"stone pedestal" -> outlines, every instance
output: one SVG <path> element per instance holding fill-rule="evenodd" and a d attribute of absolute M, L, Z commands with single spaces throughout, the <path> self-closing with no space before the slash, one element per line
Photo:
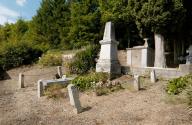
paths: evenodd
<path fill-rule="evenodd" d="M 117 53 L 117 47 L 118 43 L 115 39 L 115 33 L 114 24 L 111 22 L 107 22 L 105 26 L 105 31 L 104 33 L 103 40 L 100 41 L 101 46 L 100 55 L 96 65 L 96 72 L 106 72 L 112 74 L 120 74 L 121 72 L 121 68 L 118 60 Z"/>

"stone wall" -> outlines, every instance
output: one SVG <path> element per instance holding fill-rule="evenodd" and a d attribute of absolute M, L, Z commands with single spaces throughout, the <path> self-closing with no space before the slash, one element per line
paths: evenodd
<path fill-rule="evenodd" d="M 125 50 L 119 50 L 118 53 L 118 59 L 121 66 L 127 66 L 127 51 Z"/>
<path fill-rule="evenodd" d="M 154 69 L 156 73 L 156 75 L 158 78 L 162 78 L 166 79 L 175 78 L 189 74 L 191 72 L 188 72 L 184 71 L 179 68 L 163 68 L 149 67 L 143 68 L 135 67 L 131 67 L 131 68 L 127 66 L 125 68 L 125 66 L 123 67 L 122 65 L 122 73 L 125 74 L 136 74 L 141 75 L 150 76 L 150 72 Z"/>
<path fill-rule="evenodd" d="M 136 67 L 147 67 L 151 66 L 150 67 L 154 66 L 154 50 L 148 47 L 146 47 L 140 46 L 142 47 L 132 48 L 128 48 L 127 51 L 127 66 Z"/>

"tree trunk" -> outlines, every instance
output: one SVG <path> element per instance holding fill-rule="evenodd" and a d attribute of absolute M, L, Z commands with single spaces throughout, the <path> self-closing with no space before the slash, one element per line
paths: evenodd
<path fill-rule="evenodd" d="M 174 64 L 178 64 L 178 44 L 176 40 L 174 40 Z"/>
<path fill-rule="evenodd" d="M 160 34 L 156 34 L 155 32 L 155 64 L 154 65 L 155 67 L 166 68 L 166 64 L 165 51 L 165 47 L 164 46 L 165 42 L 164 37 Z"/>

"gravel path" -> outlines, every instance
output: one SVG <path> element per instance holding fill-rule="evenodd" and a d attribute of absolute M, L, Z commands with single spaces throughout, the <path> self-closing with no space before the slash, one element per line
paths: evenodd
<path fill-rule="evenodd" d="M 153 85 L 147 86 L 144 90 L 137 92 L 131 91 L 127 89 L 112 93 L 106 96 L 95 96 L 92 92 L 86 93 L 81 93 L 80 98 L 83 107 L 88 109 L 82 113 L 77 115 L 72 112 L 72 107 L 70 106 L 68 97 L 56 100 L 48 99 L 45 97 L 38 99 L 37 94 L 36 82 L 38 78 L 28 78 L 29 82 L 27 83 L 27 87 L 22 89 L 16 89 L 17 81 L 14 79 L 0 81 L 0 125 L 191 125 L 192 122 L 185 110 L 186 105 L 180 104 L 175 105 L 171 104 L 166 104 L 163 100 L 165 95 L 163 87 L 164 82 L 159 82 Z M 30 68 L 24 73 L 30 73 L 28 74 L 45 72 L 46 69 Z M 13 75 L 11 76 L 16 78 L 12 72 L 20 72 L 16 70 L 8 72 Z M 46 76 L 49 78 L 55 74 L 53 73 Z"/>

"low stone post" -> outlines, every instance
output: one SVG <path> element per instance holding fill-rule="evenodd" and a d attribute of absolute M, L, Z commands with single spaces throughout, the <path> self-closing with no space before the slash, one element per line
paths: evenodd
<path fill-rule="evenodd" d="M 134 75 L 134 89 L 138 91 L 140 90 L 140 76 L 138 75 Z"/>
<path fill-rule="evenodd" d="M 156 81 L 156 75 L 155 70 L 152 70 L 150 74 L 150 78 L 152 83 L 155 83 Z"/>
<path fill-rule="evenodd" d="M 20 73 L 19 75 L 19 79 L 18 84 L 19 88 L 24 88 L 24 74 Z"/>
<path fill-rule="evenodd" d="M 57 67 L 57 72 L 60 77 L 61 78 L 63 74 L 62 71 L 62 67 L 60 66 Z"/>
<path fill-rule="evenodd" d="M 77 114 L 82 112 L 83 108 L 81 106 L 79 98 L 79 94 L 78 89 L 72 84 L 70 84 L 67 86 L 70 100 L 70 103 L 73 107 L 74 105 L 74 112 Z"/>
<path fill-rule="evenodd" d="M 42 95 L 43 97 L 43 84 L 42 80 L 38 80 L 37 87 L 37 93 L 39 99 Z"/>

